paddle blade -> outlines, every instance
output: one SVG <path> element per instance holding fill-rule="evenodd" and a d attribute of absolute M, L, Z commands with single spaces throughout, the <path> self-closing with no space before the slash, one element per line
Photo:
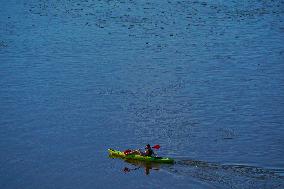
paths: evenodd
<path fill-rule="evenodd" d="M 158 149 L 160 148 L 160 145 L 156 145 L 151 148 Z"/>

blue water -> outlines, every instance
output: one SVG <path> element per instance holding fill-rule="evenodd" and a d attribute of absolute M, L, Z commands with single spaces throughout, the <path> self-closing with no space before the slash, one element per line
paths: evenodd
<path fill-rule="evenodd" d="M 283 35 L 284 23 L 284 3 L 279 0 L 221 1 L 197 1 L 157 0 L 153 1 L 113 0 L 68 0 L 58 1 L 54 0 L 8 1 L 0 0 L 0 188 L 126 188 L 188 188 L 284 188 L 284 51 Z M 128 162 L 108 157 L 107 149 L 143 148 L 146 143 L 161 145 L 161 149 L 157 151 L 160 155 L 174 158 L 177 162 L 173 165 L 146 165 L 141 162 Z M 124 172 L 126 166 L 130 171 Z"/>

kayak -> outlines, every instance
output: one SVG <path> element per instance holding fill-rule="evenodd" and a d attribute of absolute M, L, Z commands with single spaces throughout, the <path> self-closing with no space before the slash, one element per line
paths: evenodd
<path fill-rule="evenodd" d="M 170 164 L 174 163 L 174 160 L 170 158 L 160 157 L 153 157 L 137 155 L 132 154 L 128 155 L 125 155 L 124 152 L 123 152 L 116 150 L 112 149 L 108 149 L 109 154 L 110 156 L 119 157 L 127 160 L 130 159 L 142 161 L 151 162 L 162 163 L 166 163 Z"/>

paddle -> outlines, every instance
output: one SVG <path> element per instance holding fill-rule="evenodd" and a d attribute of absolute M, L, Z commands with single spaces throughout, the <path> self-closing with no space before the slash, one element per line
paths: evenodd
<path fill-rule="evenodd" d="M 156 145 L 151 148 L 153 148 L 158 150 L 160 147 L 160 145 Z"/>

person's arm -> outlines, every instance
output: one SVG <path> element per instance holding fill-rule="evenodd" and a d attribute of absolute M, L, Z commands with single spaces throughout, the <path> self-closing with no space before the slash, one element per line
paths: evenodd
<path fill-rule="evenodd" d="M 149 154 L 149 150 L 146 150 L 145 152 L 145 156 L 148 156 Z"/>

